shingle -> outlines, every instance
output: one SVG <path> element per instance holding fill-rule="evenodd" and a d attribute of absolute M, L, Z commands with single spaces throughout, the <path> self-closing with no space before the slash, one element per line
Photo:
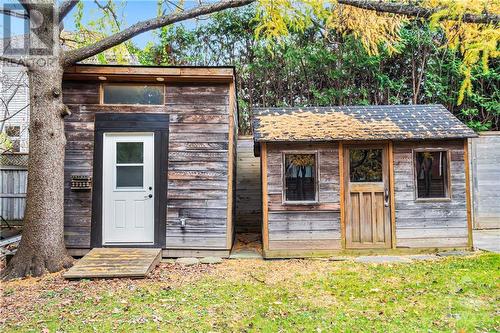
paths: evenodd
<path fill-rule="evenodd" d="M 252 123 L 255 141 L 330 141 L 341 140 L 424 139 L 445 139 L 475 137 L 476 133 L 462 123 L 442 105 L 398 105 L 382 106 L 351 106 L 288 108 L 255 108 Z"/>

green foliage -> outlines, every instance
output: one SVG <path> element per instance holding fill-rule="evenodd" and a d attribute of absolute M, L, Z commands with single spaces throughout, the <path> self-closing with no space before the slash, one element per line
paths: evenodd
<path fill-rule="evenodd" d="M 490 59 L 490 67 L 487 71 L 479 64 L 472 70 L 471 81 L 474 88 L 461 105 L 457 104 L 460 88 L 463 81 L 462 64 L 460 52 L 441 47 L 447 37 L 442 31 L 430 28 L 428 24 L 418 21 L 410 21 L 400 31 L 401 40 L 390 49 L 381 46 L 377 55 L 369 54 L 362 42 L 353 35 L 324 30 L 320 25 L 306 26 L 302 31 L 292 31 L 278 43 L 271 44 L 256 38 L 254 32 L 258 24 L 254 19 L 256 10 L 252 7 L 223 11 L 211 16 L 210 20 L 193 29 L 188 29 L 180 25 L 162 31 L 160 42 L 156 45 L 150 44 L 143 50 L 138 51 L 140 62 L 149 65 L 233 65 L 237 67 L 240 114 L 240 133 L 250 133 L 251 108 L 258 106 L 305 106 L 432 103 L 442 104 L 473 129 L 479 130 L 500 129 L 499 103 L 500 69 L 498 60 Z"/>
<path fill-rule="evenodd" d="M 95 8 L 91 9 L 89 15 L 84 16 L 85 10 L 85 6 L 90 6 L 83 1 L 79 1 L 76 6 L 76 9 L 73 15 L 76 31 L 74 32 L 63 31 L 61 34 L 61 41 L 69 48 L 77 48 L 91 45 L 107 36 L 121 31 L 125 24 L 124 10 L 126 6 L 126 2 L 122 0 L 118 1 L 112 0 L 99 0 L 92 2 Z M 129 57 L 132 52 L 136 51 L 131 41 L 127 41 L 108 50 L 97 54 L 91 61 L 95 63 L 104 64 L 124 64 L 130 61 Z"/>
<path fill-rule="evenodd" d="M 13 148 L 13 145 L 8 135 L 3 131 L 1 132 L 0 133 L 0 153 L 3 153 L 9 151 Z"/>

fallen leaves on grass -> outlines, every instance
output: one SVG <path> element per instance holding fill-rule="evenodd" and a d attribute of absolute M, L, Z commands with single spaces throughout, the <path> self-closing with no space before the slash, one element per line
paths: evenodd
<path fill-rule="evenodd" d="M 145 280 L 109 279 L 70 281 L 63 279 L 61 273 L 50 274 L 40 278 L 28 278 L 2 284 L 2 305 L 0 309 L 0 331 L 14 330 L 23 331 L 35 328 L 39 331 L 45 328 L 49 331 L 126 331 L 132 329 L 174 331 L 348 331 L 356 327 L 371 331 L 402 329 L 459 330 L 463 328 L 486 331 L 499 326 L 494 304 L 500 297 L 498 285 L 500 255 L 480 255 L 466 258 L 447 258 L 439 261 L 389 265 L 369 265 L 350 262 L 336 262 L 309 260 L 227 260 L 219 265 L 182 266 L 163 262 Z"/>

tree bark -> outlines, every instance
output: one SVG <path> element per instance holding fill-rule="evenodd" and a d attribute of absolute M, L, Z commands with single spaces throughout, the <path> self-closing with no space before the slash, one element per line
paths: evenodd
<path fill-rule="evenodd" d="M 40 276 L 47 272 L 55 272 L 71 266 L 74 259 L 68 255 L 64 242 L 64 176 L 65 138 L 63 117 L 68 111 L 62 100 L 62 80 L 64 71 L 60 59 L 59 43 L 55 41 L 52 52 L 31 58 L 27 74 L 30 88 L 30 106 L 28 180 L 25 215 L 22 236 L 17 252 L 8 265 L 3 275 L 4 279 L 18 278 L 31 275 Z M 37 36 L 43 40 L 57 40 L 59 33 L 58 24 L 53 24 L 50 6 L 42 6 L 35 9 L 42 11 L 44 19 Z"/>
<path fill-rule="evenodd" d="M 46 68 L 31 69 L 28 73 L 30 87 L 37 87 L 30 90 L 30 99 L 31 109 L 29 129 L 30 133 L 29 144 L 28 181 L 26 209 L 21 242 L 18 251 L 7 267 L 5 274 L 5 278 L 16 278 L 30 275 L 39 276 L 47 272 L 55 272 L 71 266 L 72 258 L 68 255 L 64 242 L 64 164 L 65 144 L 64 123 L 62 114 L 66 108 L 62 102 L 61 90 L 63 70 L 55 58 L 56 63 Z"/>
<path fill-rule="evenodd" d="M 416 5 L 399 2 L 386 2 L 378 0 L 338 0 L 337 2 L 343 5 L 347 5 L 363 9 L 375 11 L 381 13 L 389 13 L 418 18 L 428 19 L 440 10 L 446 9 L 446 7 L 426 8 Z M 500 16 L 492 13 L 481 13 L 483 14 L 466 13 L 459 17 L 455 16 L 451 13 L 441 18 L 442 19 L 457 20 L 459 19 L 466 23 L 489 24 L 498 24 L 500 21 Z"/>

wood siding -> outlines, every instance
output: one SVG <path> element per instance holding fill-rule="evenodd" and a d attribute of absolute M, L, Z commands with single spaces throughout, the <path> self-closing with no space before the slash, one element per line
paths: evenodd
<path fill-rule="evenodd" d="M 11 167 L 0 167 L 0 216 L 6 220 L 21 220 L 24 218 L 24 214 L 26 202 L 27 178 L 27 171 L 25 168 Z"/>
<path fill-rule="evenodd" d="M 464 247 L 468 245 L 466 194 L 465 184 L 466 184 L 463 140 L 458 141 L 424 142 L 419 143 L 411 142 L 394 142 L 394 182 L 396 237 L 396 247 L 427 248 Z M 451 158 L 450 162 L 451 199 L 439 201 L 416 201 L 414 161 L 413 149 L 420 148 L 440 148 L 450 151 Z"/>
<path fill-rule="evenodd" d="M 260 163 L 259 158 L 254 156 L 254 143 L 252 137 L 238 137 L 238 144 L 237 173 L 237 179 L 236 190 L 237 194 L 236 209 L 236 232 L 242 232 L 259 233 L 261 229 L 262 210 L 261 195 L 261 182 Z"/>
<path fill-rule="evenodd" d="M 340 212 L 340 201 L 339 190 L 340 186 L 338 158 L 338 147 L 337 143 L 327 144 L 275 144 L 267 143 L 267 172 L 268 242 L 268 250 L 320 250 L 341 249 Z M 286 151 L 300 151 L 313 153 L 317 151 L 319 156 L 317 163 L 319 170 L 319 203 L 314 205 L 286 205 L 282 203 L 283 178 L 282 153 Z"/>
<path fill-rule="evenodd" d="M 65 121 L 67 139 L 65 173 L 65 237 L 68 248 L 90 248 L 90 226 L 92 206 L 91 192 L 83 192 L 71 191 L 69 187 L 71 175 L 92 175 L 94 135 L 94 113 L 99 112 L 129 112 L 168 113 L 170 117 L 169 140 L 167 211 L 166 228 L 166 248 L 175 249 L 226 249 L 231 246 L 228 241 L 227 229 L 228 191 L 233 185 L 228 183 L 229 137 L 229 83 L 166 83 L 165 106 L 99 105 L 99 82 L 85 81 L 65 81 L 63 87 L 64 101 L 73 113 Z M 186 226 L 182 229 L 180 218 L 186 218 Z"/>
<path fill-rule="evenodd" d="M 474 228 L 481 229 L 487 229 L 500 228 L 500 132 L 487 132 L 476 138 L 470 139 L 470 154 L 473 202 L 473 214 Z"/>

